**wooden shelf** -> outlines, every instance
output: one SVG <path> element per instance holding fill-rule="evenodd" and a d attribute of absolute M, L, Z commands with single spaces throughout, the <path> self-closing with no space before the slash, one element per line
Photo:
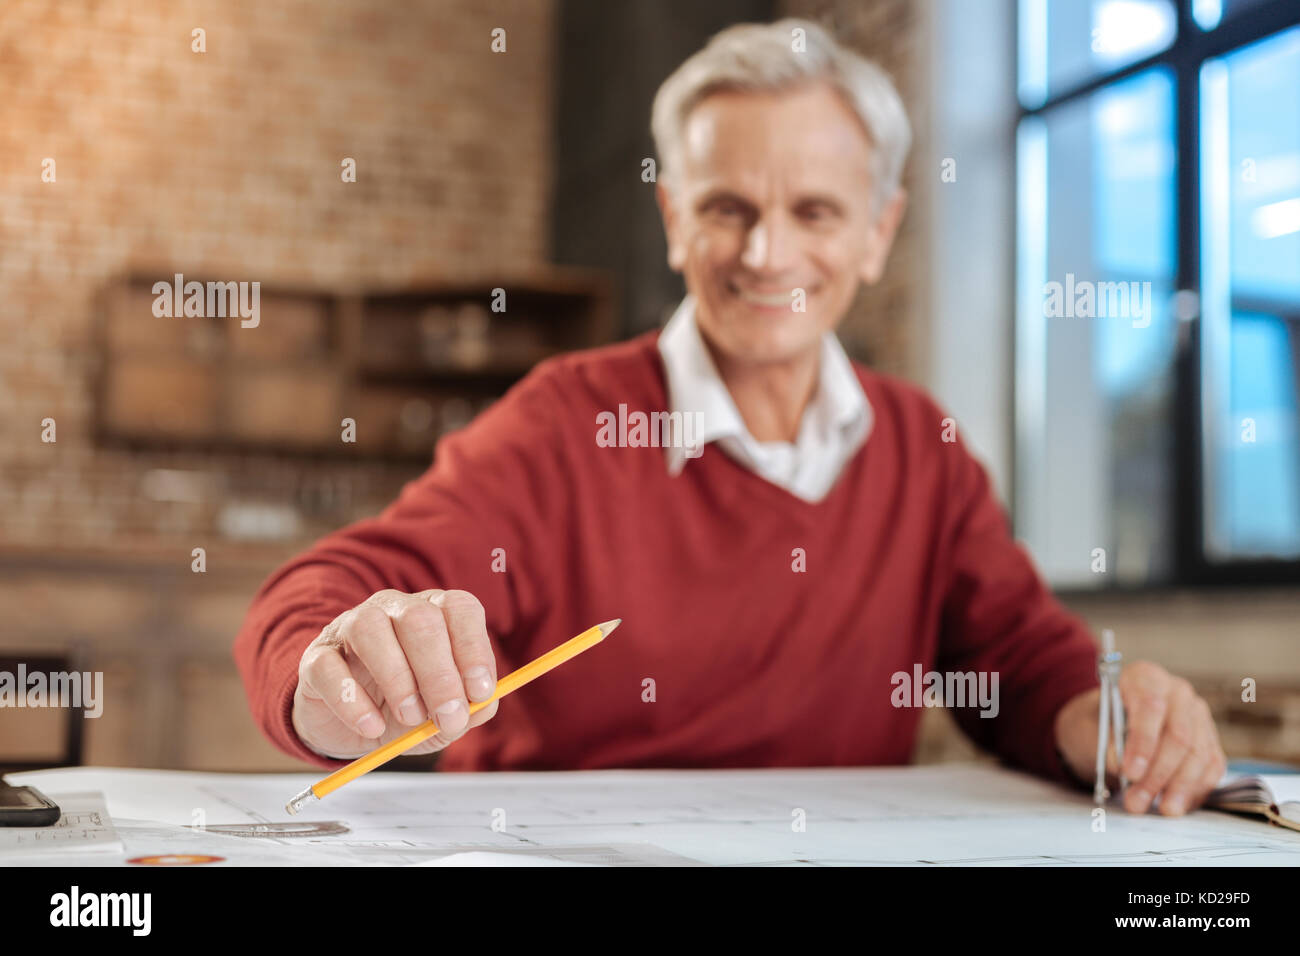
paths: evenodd
<path fill-rule="evenodd" d="M 318 457 L 426 459 L 437 437 L 486 405 L 546 357 L 611 341 L 613 327 L 609 283 L 601 274 L 561 267 L 520 276 L 406 284 L 398 287 L 320 289 L 259 286 L 259 324 L 244 329 L 239 316 L 155 317 L 153 286 L 182 270 L 170 266 L 149 270 L 137 268 L 102 289 L 96 335 L 99 361 L 95 377 L 96 441 L 110 447 L 242 453 L 258 450 Z M 356 443 L 342 441 L 343 419 L 355 420 Z M 185 269 L 184 280 L 206 282 L 209 276 Z M 501 298 L 495 290 L 504 290 L 505 310 L 492 311 Z"/>
<path fill-rule="evenodd" d="M 358 380 L 379 383 L 391 382 L 436 384 L 440 382 L 464 383 L 477 380 L 508 381 L 512 382 L 522 379 L 536 364 L 561 352 L 540 353 L 535 361 L 506 363 L 491 362 L 475 367 L 450 365 L 440 366 L 415 363 L 389 366 L 363 364 L 357 368 Z"/>

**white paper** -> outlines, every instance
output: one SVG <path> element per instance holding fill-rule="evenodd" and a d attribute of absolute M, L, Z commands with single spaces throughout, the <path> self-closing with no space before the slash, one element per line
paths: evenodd
<path fill-rule="evenodd" d="M 597 865 L 567 862 L 547 857 L 522 858 L 515 855 L 479 851 L 475 852 L 454 854 L 448 856 L 412 864 L 417 867 L 429 866 L 436 867 L 446 866 L 465 867 L 499 867 L 532 866 L 542 867 L 555 866 L 576 866 L 580 867 Z"/>
<path fill-rule="evenodd" d="M 746 865 L 1206 865 L 1300 865 L 1300 833 L 1205 809 L 1181 818 L 1129 815 L 1115 802 L 1107 808 L 1104 831 L 1097 831 L 1090 795 L 985 764 L 903 768 L 687 771 L 596 771 L 569 773 L 370 773 L 290 818 L 283 803 L 318 778 L 311 775 L 237 775 L 81 768 L 10 776 L 46 790 L 102 788 L 129 853 L 208 852 L 240 865 L 320 865 L 499 864 L 498 854 L 533 857 L 509 865 L 574 862 Z M 238 837 L 190 829 L 191 824 L 267 823 L 300 819 L 344 822 L 350 832 L 321 838 Z"/>

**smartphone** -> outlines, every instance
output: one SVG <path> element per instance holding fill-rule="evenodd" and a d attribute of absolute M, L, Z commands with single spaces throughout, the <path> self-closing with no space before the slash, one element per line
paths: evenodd
<path fill-rule="evenodd" d="M 32 787 L 15 787 L 0 778 L 0 826 L 25 827 L 53 826 L 60 819 L 61 811 L 57 805 L 38 790 Z"/>

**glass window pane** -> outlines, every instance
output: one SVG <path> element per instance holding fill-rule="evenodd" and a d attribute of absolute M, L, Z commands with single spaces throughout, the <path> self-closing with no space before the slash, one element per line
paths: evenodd
<path fill-rule="evenodd" d="M 1174 0 L 1019 0 L 1019 90 L 1021 102 L 1029 109 L 1041 105 L 1046 99 L 1106 73 L 1110 73 L 1166 49 L 1173 43 L 1178 28 Z"/>
<path fill-rule="evenodd" d="M 1297 364 L 1300 357 L 1300 31 L 1298 27 L 1205 64 L 1201 73 L 1202 293 L 1201 349 L 1205 548 L 1211 560 L 1300 557 L 1300 437 Z"/>
<path fill-rule="evenodd" d="M 1019 133 L 1019 220 L 1016 368 L 1017 530 L 1053 584 L 1082 587 L 1167 581 L 1173 571 L 1169 506 L 1172 500 L 1170 411 L 1175 332 L 1170 306 L 1176 269 L 1174 82 L 1168 71 L 1158 67 L 1023 121 Z"/>

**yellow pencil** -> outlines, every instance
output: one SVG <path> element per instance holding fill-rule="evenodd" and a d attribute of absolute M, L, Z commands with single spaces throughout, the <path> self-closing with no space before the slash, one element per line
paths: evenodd
<path fill-rule="evenodd" d="M 394 758 L 439 732 L 433 721 L 429 720 L 392 741 L 357 759 L 298 794 L 285 805 L 290 815 L 296 814 L 309 800 L 318 800 L 360 776 Z M 622 622 L 620 618 L 590 628 L 499 680 L 491 697 L 486 700 L 470 704 L 469 711 L 471 715 L 602 641 Z"/>

